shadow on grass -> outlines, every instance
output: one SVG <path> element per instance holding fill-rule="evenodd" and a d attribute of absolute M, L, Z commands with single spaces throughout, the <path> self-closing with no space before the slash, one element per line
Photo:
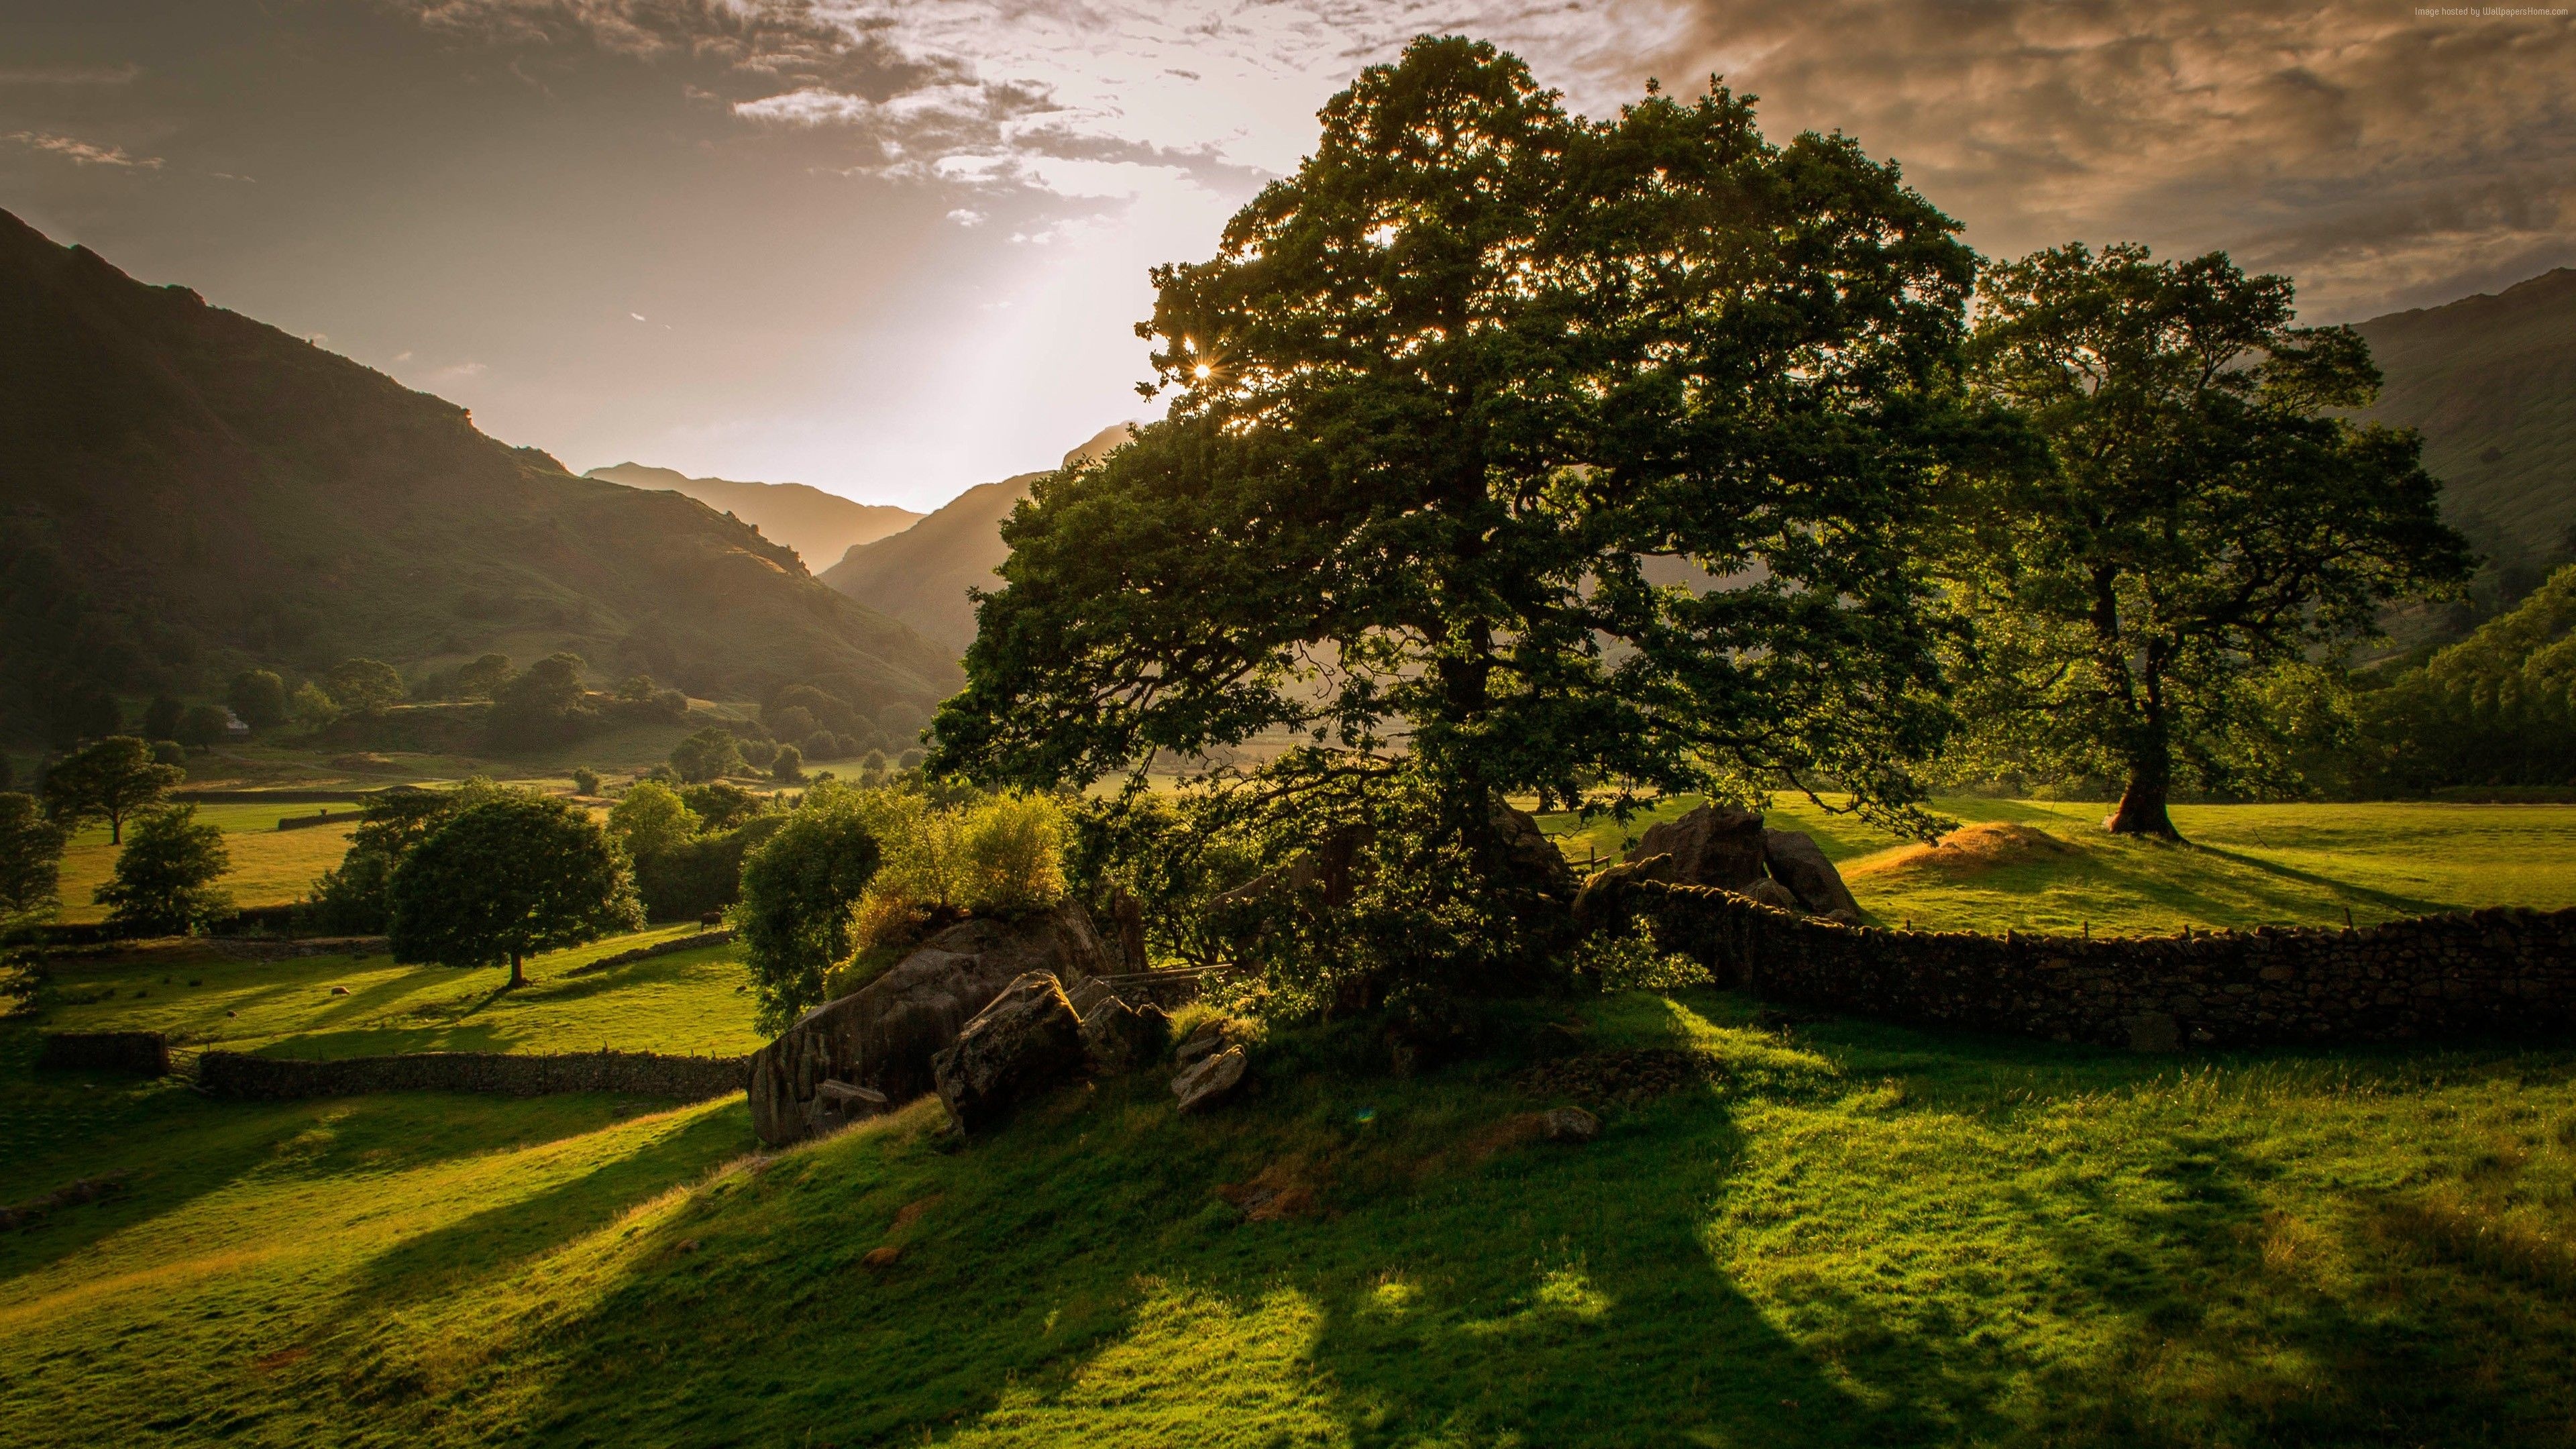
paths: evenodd
<path fill-rule="evenodd" d="M 2434 914 L 2459 909 L 2452 905 L 2364 886 L 2235 850 L 2189 842 L 2187 847 L 2251 870 L 2323 889 L 2347 903 L 2366 903 L 2401 917 Z"/>

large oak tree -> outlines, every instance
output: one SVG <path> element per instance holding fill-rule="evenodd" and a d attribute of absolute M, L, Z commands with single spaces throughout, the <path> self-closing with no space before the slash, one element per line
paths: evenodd
<path fill-rule="evenodd" d="M 1963 493 L 1950 584 L 1980 637 L 1967 693 L 1984 753 L 2060 772 L 2113 771 L 2126 782 L 2109 830 L 2175 837 L 2167 806 L 2180 768 L 2207 785 L 2231 784 L 2243 737 L 2266 709 L 2265 686 L 2319 652 L 2370 634 L 2386 601 L 2459 583 L 2471 567 L 2465 543 L 2439 520 L 2439 483 L 2422 469 L 2414 433 L 2352 423 L 2342 411 L 2367 406 L 2381 381 L 2364 342 L 2348 328 L 2297 328 L 2289 279 L 2241 272 L 2223 253 L 2159 263 L 2142 247 L 2069 244 L 1993 269 L 1984 282 L 1972 355 L 1976 388 L 2029 420 L 2041 447 L 2028 466 L 1980 471 Z"/>
<path fill-rule="evenodd" d="M 966 689 L 939 716 L 937 766 L 1031 787 L 1082 780 L 1284 733 L 1313 772 L 1409 772 L 1440 802 L 1447 830 L 1492 835 L 1497 793 L 1539 789 L 1570 798 L 1590 779 L 1722 792 L 1831 778 L 1873 810 L 1898 811 L 1916 796 L 1901 763 L 1938 739 L 1937 677 L 1913 527 L 1956 427 L 1939 383 L 1959 344 L 1974 262 L 1951 221 L 1842 137 L 1766 143 L 1747 102 L 1718 86 L 1692 101 L 1654 94 L 1602 121 L 1569 116 L 1516 59 L 1465 39 L 1422 39 L 1327 103 L 1313 156 L 1237 214 L 1211 260 L 1157 269 L 1152 362 L 1171 411 L 1101 463 L 1051 475 L 1007 523 L 1006 587 L 982 600 Z"/>

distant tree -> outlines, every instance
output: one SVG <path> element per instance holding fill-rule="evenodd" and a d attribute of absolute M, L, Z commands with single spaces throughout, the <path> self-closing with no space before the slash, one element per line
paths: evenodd
<path fill-rule="evenodd" d="M 792 784 L 801 782 L 803 778 L 802 766 L 803 760 L 801 749 L 792 744 L 784 744 L 779 746 L 771 764 L 772 778 L 781 784 Z"/>
<path fill-rule="evenodd" d="M 463 698 L 496 697 L 500 689 L 512 678 L 512 667 L 508 656 L 497 653 L 487 653 L 458 668 L 456 678 L 457 691 Z"/>
<path fill-rule="evenodd" d="M 666 852 L 696 837 L 704 823 L 675 790 L 650 779 L 640 781 L 628 790 L 608 812 L 607 829 L 618 840 L 632 860 L 639 861 Z"/>
<path fill-rule="evenodd" d="M 240 672 L 232 680 L 228 694 L 228 702 L 235 714 L 255 730 L 270 729 L 286 722 L 288 715 L 288 697 L 281 678 L 271 671 L 256 669 Z"/>
<path fill-rule="evenodd" d="M 231 715 L 222 705 L 200 703 L 188 707 L 182 715 L 174 739 L 187 748 L 203 750 L 225 741 L 229 734 Z"/>
<path fill-rule="evenodd" d="M 881 851 L 848 790 L 819 786 L 742 865 L 739 902 L 734 913 L 757 995 L 758 1020 L 763 1030 L 783 1029 L 798 1013 L 819 1002 L 825 972 L 853 954 L 852 910 L 880 866 Z"/>
<path fill-rule="evenodd" d="M 157 761 L 145 740 L 130 736 L 113 736 L 95 743 L 54 764 L 45 778 L 46 809 L 52 818 L 72 830 L 101 819 L 111 826 L 111 842 L 122 844 L 124 822 L 132 814 L 153 804 L 185 778 L 185 770 Z"/>
<path fill-rule="evenodd" d="M 719 726 L 711 726 L 693 733 L 675 746 L 670 757 L 671 766 L 681 779 L 692 784 L 715 780 L 745 768 L 736 739 L 730 731 Z"/>
<path fill-rule="evenodd" d="M 391 911 L 390 880 L 404 857 L 436 828 L 465 808 L 513 793 L 478 776 L 451 790 L 399 788 L 379 793 L 369 800 L 340 865 L 315 879 L 308 902 L 317 924 L 326 930 L 356 935 L 385 931 Z"/>
<path fill-rule="evenodd" d="M 585 796 L 598 796 L 601 786 L 601 777 L 594 771 L 587 768 L 576 768 L 570 775 L 576 793 Z"/>
<path fill-rule="evenodd" d="M 150 747 L 152 758 L 156 763 L 184 770 L 187 754 L 185 746 L 174 740 L 163 739 L 152 741 Z"/>
<path fill-rule="evenodd" d="M 654 698 L 657 688 L 655 680 L 648 674 L 639 673 L 620 680 L 614 691 L 614 697 L 623 703 L 636 704 L 648 703 Z"/>
<path fill-rule="evenodd" d="M 2177 836 L 2166 806 L 2181 766 L 2206 785 L 2229 785 L 2230 738 L 2253 724 L 2271 675 L 2376 632 L 2380 608 L 2393 599 L 2456 587 L 2472 567 L 2466 543 L 2439 518 L 2439 482 L 2421 468 L 2418 435 L 2349 419 L 2374 398 L 2381 380 L 2364 341 L 2348 328 L 2296 328 L 2289 278 L 2245 275 L 2221 252 L 2178 263 L 2154 261 L 2144 247 L 2069 244 L 1991 270 L 1971 351 L 1975 387 L 2029 420 L 2044 452 L 2025 466 L 1986 470 L 1964 490 L 1960 542 L 1947 563 L 1953 595 L 1980 638 L 1964 697 L 1982 728 L 1965 744 L 2068 773 L 2115 773 L 2126 779 L 2121 803 L 2105 823 L 2112 832 Z"/>
<path fill-rule="evenodd" d="M 746 766 L 755 771 L 766 770 L 774 760 L 778 746 L 775 742 L 757 735 L 745 736 L 737 734 L 737 749 Z"/>
<path fill-rule="evenodd" d="M 0 934 L 50 917 L 59 906 L 59 873 L 69 834 L 60 823 L 47 817 L 33 797 L 22 793 L 0 793 Z"/>
<path fill-rule="evenodd" d="M 156 695 L 147 706 L 141 720 L 141 731 L 144 738 L 155 741 L 178 739 L 184 708 L 180 701 L 168 695 Z"/>
<path fill-rule="evenodd" d="M 373 715 L 406 699 L 407 691 L 400 674 L 389 664 L 366 658 L 350 658 L 335 666 L 325 678 L 324 685 L 334 702 L 345 712 L 360 715 Z"/>
<path fill-rule="evenodd" d="M 729 830 L 769 809 L 769 800 L 739 785 L 717 781 L 689 786 L 680 791 L 681 798 L 709 831 Z"/>
<path fill-rule="evenodd" d="M 232 865 L 220 828 L 197 821 L 194 805 L 171 805 L 142 812 L 135 819 L 135 835 L 118 854 L 110 881 L 96 890 L 94 900 L 111 908 L 107 924 L 124 932 L 141 935 L 192 934 L 233 913 L 230 896 L 212 886 Z"/>
<path fill-rule="evenodd" d="M 587 708 L 582 674 L 586 662 L 578 655 L 562 651 L 539 661 L 495 690 L 489 725 L 494 744 L 505 750 L 539 749 L 572 741 L 596 723 L 597 715 Z"/>
<path fill-rule="evenodd" d="M 340 717 L 342 710 L 332 696 L 316 682 L 306 680 L 292 695 L 291 714 L 295 720 L 309 728 L 318 729 L 333 723 Z"/>
<path fill-rule="evenodd" d="M 580 809 L 560 800 L 514 794 L 473 805 L 444 822 L 406 854 L 392 876 L 389 934 L 395 960 L 474 967 L 508 962 L 512 988 L 525 984 L 524 958 L 533 953 L 575 945 L 643 924 L 630 867 L 604 831 Z"/>
<path fill-rule="evenodd" d="M 57 692 L 46 705 L 48 739 L 57 749 L 70 749 L 82 743 L 115 735 L 122 729 L 122 712 L 114 696 L 94 685 L 76 684 Z"/>

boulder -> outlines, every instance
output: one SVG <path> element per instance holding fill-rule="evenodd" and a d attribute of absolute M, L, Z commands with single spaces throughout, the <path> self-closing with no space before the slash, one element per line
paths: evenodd
<path fill-rule="evenodd" d="M 1788 889 L 1803 910 L 1854 925 L 1862 923 L 1861 911 L 1838 872 L 1811 837 L 1803 833 L 1766 829 L 1763 834 L 1768 869 L 1772 878 Z"/>
<path fill-rule="evenodd" d="M 1498 799 L 1494 802 L 1488 816 L 1502 842 L 1506 861 L 1516 877 L 1561 902 L 1571 900 L 1577 891 L 1572 869 L 1559 846 L 1544 833 L 1535 817 Z"/>
<path fill-rule="evenodd" d="M 824 1135 L 862 1120 L 881 1115 L 889 1109 L 890 1103 L 885 1094 L 874 1089 L 834 1079 L 819 1083 L 807 1113 L 809 1135 Z"/>
<path fill-rule="evenodd" d="M 1169 1019 L 1159 1006 L 1149 1002 L 1136 1007 L 1113 995 L 1103 998 L 1081 1013 L 1081 1036 L 1086 1057 L 1095 1072 L 1117 1074 L 1143 1067 L 1160 1055 L 1169 1038 Z"/>
<path fill-rule="evenodd" d="M 1680 884 L 1716 887 L 1742 892 L 1765 877 L 1765 833 L 1761 814 L 1715 803 L 1703 805 L 1674 820 L 1649 827 L 1624 859 L 1639 864 L 1660 853 L 1673 857 L 1671 881 Z"/>
<path fill-rule="evenodd" d="M 1224 1020 L 1212 1017 L 1202 1021 L 1174 1050 L 1175 1063 L 1185 1068 L 1193 1065 L 1226 1047 Z"/>
<path fill-rule="evenodd" d="M 1678 882 L 1678 870 L 1672 854 L 1661 853 L 1640 857 L 1632 852 L 1628 859 L 1595 872 L 1585 880 L 1573 903 L 1573 914 L 1577 927 L 1587 931 L 1623 927 L 1626 922 L 1609 920 L 1609 903 L 1622 899 L 1621 887 L 1632 881 L 1655 881 L 1669 884 Z"/>
<path fill-rule="evenodd" d="M 1245 1080 L 1248 1060 L 1242 1046 L 1229 1046 L 1222 1051 L 1203 1057 L 1177 1074 L 1171 1084 L 1180 1112 L 1189 1113 L 1218 1105 L 1233 1095 Z"/>
<path fill-rule="evenodd" d="M 898 1104 L 935 1089 L 933 1057 L 953 1043 L 964 1026 L 1017 978 L 1033 972 L 1049 973 L 1061 982 L 1078 982 L 1109 971 L 1108 955 L 1081 908 L 1069 902 L 1014 922 L 978 919 L 948 927 L 854 993 L 811 1010 L 751 1060 L 748 1093 L 755 1134 L 765 1146 L 783 1146 L 812 1135 L 812 1103 L 823 1081 L 835 1080 L 872 1089 Z"/>
<path fill-rule="evenodd" d="M 1018 977 L 959 1031 L 956 1041 L 933 1058 L 935 1085 L 954 1127 L 962 1134 L 972 1134 L 998 1124 L 1022 1101 L 1055 1087 L 1081 1070 L 1085 1056 L 1081 1023 L 1054 975 L 1035 971 Z"/>
<path fill-rule="evenodd" d="M 1598 1137 L 1601 1127 L 1599 1119 L 1592 1113 L 1581 1108 L 1568 1106 L 1552 1109 L 1542 1114 L 1539 1126 L 1542 1134 L 1549 1141 L 1576 1144 L 1589 1143 Z"/>
<path fill-rule="evenodd" d="M 1745 887 L 1738 893 L 1761 904 L 1792 913 L 1803 913 L 1803 908 L 1797 897 L 1777 880 L 1762 879 Z"/>

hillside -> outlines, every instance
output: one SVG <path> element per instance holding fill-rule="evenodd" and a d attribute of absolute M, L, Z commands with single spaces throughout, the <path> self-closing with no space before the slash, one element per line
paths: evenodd
<path fill-rule="evenodd" d="M 851 549 L 820 576 L 825 583 L 869 607 L 892 616 L 952 653 L 961 656 L 975 635 L 974 612 L 968 589 L 995 586 L 994 571 L 1009 556 L 997 529 L 1043 472 L 1034 472 L 971 488 L 901 533 Z M 1126 441 L 1127 424 L 1110 427 L 1064 456 L 1063 467 L 1098 456 Z"/>
<path fill-rule="evenodd" d="M 466 411 L 180 289 L 141 285 L 87 249 L 59 247 L 5 212 L 0 216 L 0 545 L 0 721 L 20 736 L 44 729 L 69 701 L 100 692 L 211 692 L 230 671 L 256 663 L 304 674 L 358 654 L 417 669 L 497 650 L 522 663 L 563 648 L 581 653 L 601 676 L 644 671 L 702 697 L 754 698 L 788 682 L 813 681 L 865 707 L 937 701 L 959 680 L 951 652 L 817 584 L 790 550 L 692 499 L 573 476 L 541 451 L 510 448 L 476 431 Z"/>
<path fill-rule="evenodd" d="M 850 547 L 875 541 L 910 527 L 926 515 L 890 505 L 863 504 L 802 483 L 773 483 L 689 477 L 674 470 L 629 462 L 590 470 L 582 476 L 650 491 L 675 491 L 758 528 L 764 537 L 795 550 L 808 567 L 839 559 Z"/>
<path fill-rule="evenodd" d="M 2371 417 L 2423 430 L 2427 466 L 2446 483 L 2446 510 L 2480 550 L 2502 562 L 2545 559 L 2563 551 L 2567 529 L 2576 522 L 2576 270 L 2562 267 L 2493 295 L 2477 295 L 2437 307 L 2385 315 L 2357 325 L 2385 374 L 2386 384 Z"/>

